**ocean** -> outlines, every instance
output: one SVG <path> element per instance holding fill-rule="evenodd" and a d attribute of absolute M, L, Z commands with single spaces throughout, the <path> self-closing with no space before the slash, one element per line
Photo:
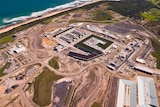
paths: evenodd
<path fill-rule="evenodd" d="M 19 21 L 23 21 L 27 19 L 32 17 L 36 17 L 41 15 L 50 11 L 52 11 L 56 9 L 61 9 L 75 6 L 83 3 L 93 1 L 91 0 L 11 0 L 9 1 L 5 0 L 1 0 L 0 7 L 0 26 L 6 26 L 6 25 L 15 23 Z"/>

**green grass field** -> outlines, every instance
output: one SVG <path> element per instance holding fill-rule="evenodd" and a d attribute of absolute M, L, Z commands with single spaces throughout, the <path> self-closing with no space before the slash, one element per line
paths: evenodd
<path fill-rule="evenodd" d="M 110 46 L 113 42 L 109 41 L 105 44 L 104 45 L 99 43 L 99 44 L 96 45 L 100 47 L 102 47 L 100 48 L 105 49 Z"/>
<path fill-rule="evenodd" d="M 6 63 L 0 70 L 0 77 L 5 75 L 3 72 L 8 65 L 10 63 Z"/>
<path fill-rule="evenodd" d="M 41 107 L 43 107 L 49 105 L 51 102 L 52 91 L 53 81 L 59 80 L 59 79 L 63 77 L 58 75 L 57 75 L 53 72 L 48 69 L 49 68 L 44 68 L 43 72 L 37 77 L 35 78 L 34 85 L 34 94 L 33 101 Z"/>
<path fill-rule="evenodd" d="M 93 19 L 92 20 L 100 21 L 111 20 L 112 18 L 113 17 L 106 12 L 102 11 L 96 11 L 94 12 L 93 13 Z"/>
<path fill-rule="evenodd" d="M 59 69 L 58 58 L 60 57 L 54 57 L 49 61 L 49 65 L 53 67 L 55 69 Z"/>
<path fill-rule="evenodd" d="M 46 24 L 46 25 L 52 22 L 52 19 L 48 19 L 43 21 L 42 20 L 42 24 Z"/>
<path fill-rule="evenodd" d="M 91 107 L 101 107 L 100 103 L 96 102 L 94 102 Z"/>
<path fill-rule="evenodd" d="M 143 17 L 148 20 L 153 21 L 159 21 L 160 19 L 160 10 L 157 8 L 151 8 L 150 10 L 146 12 L 142 12 L 141 15 Z"/>
<path fill-rule="evenodd" d="M 152 54 L 156 59 L 157 65 L 156 65 L 159 70 L 160 68 L 160 42 L 159 41 L 155 39 L 151 39 L 153 48 L 154 48 L 154 52 Z"/>
<path fill-rule="evenodd" d="M 160 5 L 160 0 L 151 0 L 154 5 Z"/>
<path fill-rule="evenodd" d="M 0 38 L 0 45 L 10 42 L 13 42 L 14 41 L 13 37 L 9 35 L 10 36 L 5 36 Z"/>
<path fill-rule="evenodd" d="M 106 42 L 106 44 L 104 44 L 104 45 L 100 43 L 98 44 L 97 45 L 103 49 L 105 49 L 110 46 L 113 42 L 100 37 L 92 35 L 94 37 L 98 39 Z"/>
<path fill-rule="evenodd" d="M 108 24 L 113 23 L 118 21 L 116 20 L 108 20 L 100 21 L 96 20 L 98 21 L 94 20 L 83 20 L 71 19 L 73 20 L 69 20 L 68 23 L 70 24 L 74 23 L 83 22 L 95 23 L 99 23 Z"/>

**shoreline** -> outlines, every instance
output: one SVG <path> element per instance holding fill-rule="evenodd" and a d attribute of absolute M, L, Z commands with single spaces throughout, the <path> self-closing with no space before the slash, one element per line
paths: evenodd
<path fill-rule="evenodd" d="M 84 4 L 79 5 L 75 7 L 65 8 L 61 10 L 55 10 L 45 14 L 40 17 L 31 18 L 21 22 L 11 25 L 8 26 L 0 29 L 0 34 L 7 32 L 13 29 L 21 26 L 35 21 L 47 18 L 61 13 L 64 12 L 74 9 L 78 8 L 91 4 L 102 1 L 103 0 L 92 0 L 94 1 L 84 3 Z"/>

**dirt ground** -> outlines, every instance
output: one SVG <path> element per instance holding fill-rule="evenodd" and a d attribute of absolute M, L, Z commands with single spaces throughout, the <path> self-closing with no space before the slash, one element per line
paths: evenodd
<path fill-rule="evenodd" d="M 105 101 L 106 103 L 107 99 L 103 99 L 108 95 L 106 95 L 109 79 L 110 78 L 109 75 L 110 75 L 102 66 L 98 65 L 95 65 L 90 67 L 86 70 L 84 72 L 81 76 L 82 76 L 78 86 L 75 91 L 74 96 L 71 103 L 71 107 L 89 107 L 95 102 L 98 102 L 102 104 L 100 105 L 105 105 Z M 117 82 L 113 80 L 113 82 L 112 80 L 113 85 L 118 83 Z M 111 99 L 114 101 L 116 100 Z M 114 97 L 115 99 L 117 98 L 115 97 Z M 115 90 L 117 89 L 116 87 Z M 103 106 L 105 107 L 107 106 Z"/>

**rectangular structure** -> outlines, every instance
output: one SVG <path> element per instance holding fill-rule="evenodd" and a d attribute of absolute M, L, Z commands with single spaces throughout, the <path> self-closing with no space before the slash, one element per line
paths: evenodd
<path fill-rule="evenodd" d="M 146 77 L 140 76 L 136 77 L 138 78 L 138 103 L 139 107 L 159 107 L 158 104 L 158 102 L 156 90 L 153 78 Z"/>
<path fill-rule="evenodd" d="M 132 81 L 128 80 L 120 79 L 119 82 L 118 96 L 117 105 L 116 107 L 136 107 L 136 103 L 137 105 L 136 100 L 136 83 Z"/>
<path fill-rule="evenodd" d="M 97 36 L 93 35 L 89 36 L 76 44 L 74 46 L 79 49 L 87 53 L 88 53 L 88 55 L 84 55 L 79 53 L 71 52 L 68 53 L 68 55 L 74 58 L 81 60 L 88 61 L 101 56 L 103 55 L 103 50 L 104 50 L 112 44 L 113 42 Z"/>
<path fill-rule="evenodd" d="M 97 51 L 94 52 L 88 55 L 85 55 L 73 52 L 69 52 L 68 55 L 74 58 L 81 60 L 88 61 L 101 56 L 103 55 L 103 53 L 97 50 Z"/>

